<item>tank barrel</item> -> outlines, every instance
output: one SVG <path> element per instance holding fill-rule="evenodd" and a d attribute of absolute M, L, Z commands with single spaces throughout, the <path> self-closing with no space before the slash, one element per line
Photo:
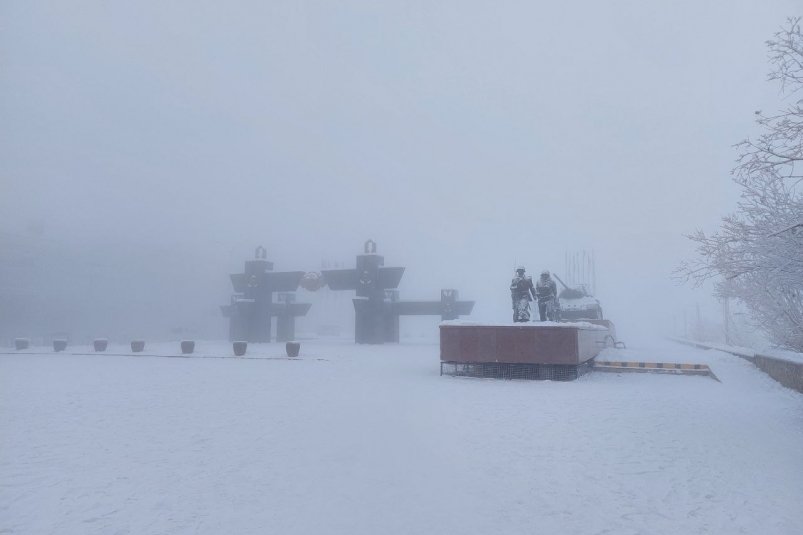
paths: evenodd
<path fill-rule="evenodd" d="M 557 274 L 553 272 L 552 274 L 560 283 L 564 288 L 568 290 L 569 289 L 567 285 L 563 282 Z"/>

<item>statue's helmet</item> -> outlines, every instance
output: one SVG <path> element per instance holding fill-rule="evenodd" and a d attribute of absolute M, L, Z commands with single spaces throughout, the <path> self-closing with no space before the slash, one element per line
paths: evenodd
<path fill-rule="evenodd" d="M 516 271 L 519 272 L 523 272 L 525 271 L 525 267 L 523 265 L 519 265 L 516 267 Z"/>
<path fill-rule="evenodd" d="M 541 277 L 543 278 L 547 278 L 550 276 L 550 272 L 547 270 L 545 270 L 541 272 Z"/>

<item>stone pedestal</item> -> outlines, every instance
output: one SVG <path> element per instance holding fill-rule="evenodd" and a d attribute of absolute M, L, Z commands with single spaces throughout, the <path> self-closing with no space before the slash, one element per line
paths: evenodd
<path fill-rule="evenodd" d="M 586 364 L 609 344 L 611 337 L 609 327 L 585 323 L 572 323 L 476 324 L 456 321 L 441 323 L 440 332 L 441 371 L 454 374 L 487 377 L 498 375 L 503 378 L 524 378 L 561 380 L 574 379 L 590 367 Z"/>

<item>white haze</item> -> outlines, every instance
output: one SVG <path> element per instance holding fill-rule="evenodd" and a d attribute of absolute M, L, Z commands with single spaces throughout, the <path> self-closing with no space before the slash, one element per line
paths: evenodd
<path fill-rule="evenodd" d="M 693 251 L 683 234 L 700 227 L 710 230 L 735 204 L 738 195 L 728 176 L 735 154 L 731 145 L 754 132 L 753 110 L 779 107 L 777 87 L 764 81 L 768 67 L 764 42 L 799 6 L 792 2 L 438 2 L 64 2 L 6 1 L 0 13 L 0 338 L 68 333 L 73 336 L 225 337 L 226 321 L 217 309 L 232 293 L 228 277 L 262 243 L 277 270 L 320 270 L 322 260 L 351 266 L 365 239 L 376 239 L 387 264 L 408 267 L 400 289 L 403 298 L 437 298 L 439 289 L 452 287 L 477 303 L 473 318 L 510 320 L 508 284 L 515 264 L 563 273 L 565 251 L 595 250 L 599 298 L 624 337 L 670 330 L 672 319 L 705 297 L 671 281 L 672 269 Z"/>

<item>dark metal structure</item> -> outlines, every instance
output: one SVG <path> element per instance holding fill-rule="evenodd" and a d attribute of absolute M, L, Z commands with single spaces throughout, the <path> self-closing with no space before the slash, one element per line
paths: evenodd
<path fill-rule="evenodd" d="M 353 299 L 355 311 L 355 343 L 379 344 L 399 341 L 399 318 L 403 315 L 440 315 L 442 319 L 455 319 L 464 314 L 469 314 L 473 308 L 474 301 L 458 301 L 458 291 L 449 289 L 441 290 L 441 299 L 437 301 L 400 300 L 397 288 L 406 269 L 402 267 L 384 267 L 384 258 L 376 253 L 376 244 L 372 239 L 364 243 L 364 254 L 356 256 L 356 265 L 355 269 L 337 270 L 323 270 L 322 275 L 330 290 L 355 290 L 357 297 Z"/>
<path fill-rule="evenodd" d="M 273 302 L 273 292 L 291 292 L 296 290 L 303 275 L 304 271 L 282 272 L 273 272 L 273 263 L 266 260 L 266 250 L 260 246 L 255 251 L 255 259 L 246 261 L 243 272 L 230 275 L 235 293 L 230 304 L 221 307 L 224 316 L 230 318 L 229 341 L 271 342 L 271 318 L 276 315 L 279 341 L 287 341 L 295 336 L 295 317 L 305 315 L 312 304 L 295 303 L 293 298 L 285 296 L 277 303 Z"/>
<path fill-rule="evenodd" d="M 474 301 L 462 301 L 458 300 L 459 292 L 453 289 L 441 289 L 440 301 L 410 300 L 399 300 L 398 291 L 390 292 L 388 310 L 386 317 L 386 341 L 393 342 L 399 342 L 399 325 L 401 316 L 420 315 L 427 315 L 440 316 L 441 321 L 458 319 L 462 315 L 467 315 L 471 313 L 474 305 Z"/>
<path fill-rule="evenodd" d="M 515 363 L 499 363 L 495 362 L 481 363 L 441 362 L 440 374 L 444 375 L 483 378 L 534 380 L 569 381 L 574 380 L 587 373 L 593 369 L 593 361 L 574 365 Z"/>
<path fill-rule="evenodd" d="M 386 328 L 386 290 L 396 289 L 401 281 L 405 267 L 384 267 L 384 258 L 376 253 L 376 243 L 369 239 L 364 246 L 364 254 L 356 256 L 356 264 L 355 269 L 323 270 L 322 274 L 325 282 L 331 290 L 355 290 L 357 297 L 353 299 L 355 311 L 355 343 L 381 344 L 387 341 Z"/>
<path fill-rule="evenodd" d="M 305 316 L 312 304 L 307 303 L 295 303 L 295 293 L 279 293 L 277 296 L 277 303 L 273 303 L 272 307 L 277 320 L 276 342 L 286 342 L 295 340 L 295 318 L 301 316 Z"/>

